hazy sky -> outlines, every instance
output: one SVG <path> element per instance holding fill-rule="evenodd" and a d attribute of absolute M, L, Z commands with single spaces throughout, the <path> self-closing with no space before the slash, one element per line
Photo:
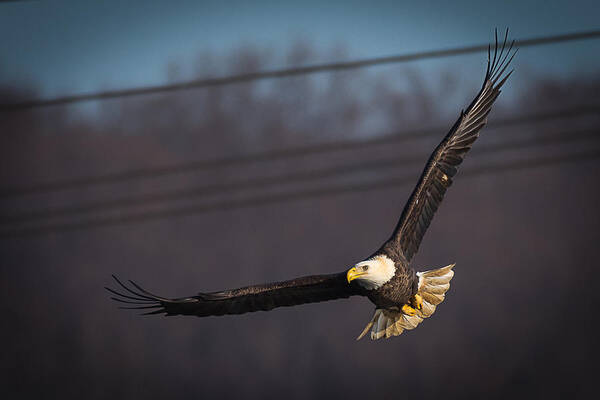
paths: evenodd
<path fill-rule="evenodd" d="M 167 78 L 167 64 L 173 60 L 183 66 L 183 78 L 187 78 L 186 68 L 191 70 L 201 50 L 224 56 L 246 44 L 269 49 L 283 59 L 290 44 L 297 40 L 304 40 L 323 53 L 337 45 L 345 45 L 351 58 L 369 57 L 482 43 L 489 40 L 494 27 L 510 27 L 515 37 L 520 38 L 595 29 L 599 27 L 600 5 L 595 0 L 487 2 L 463 0 L 450 2 L 376 1 L 365 2 L 349 1 L 304 1 L 298 2 L 244 1 L 105 1 L 101 2 L 60 0 L 0 3 L 0 83 L 16 86 L 25 83 L 38 87 L 41 96 L 55 96 L 69 93 L 128 87 L 163 83 Z M 600 39 L 528 49 L 520 54 L 520 63 L 535 59 L 537 67 L 548 73 L 567 74 L 596 71 L 599 65 Z M 556 59 L 557 48 L 561 59 Z"/>

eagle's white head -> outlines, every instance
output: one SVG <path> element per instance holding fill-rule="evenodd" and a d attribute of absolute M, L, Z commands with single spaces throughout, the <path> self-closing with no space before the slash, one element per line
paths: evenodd
<path fill-rule="evenodd" d="M 347 273 L 348 284 L 355 279 L 359 285 L 369 290 L 377 289 L 390 280 L 396 274 L 396 268 L 394 263 L 391 259 L 384 255 L 378 255 L 374 257 L 356 264 L 353 268 L 349 269 Z"/>

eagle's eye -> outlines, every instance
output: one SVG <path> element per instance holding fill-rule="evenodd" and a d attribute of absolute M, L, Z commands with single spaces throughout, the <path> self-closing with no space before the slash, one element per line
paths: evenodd
<path fill-rule="evenodd" d="M 369 265 L 364 265 L 363 268 L 364 271 L 367 271 L 369 269 Z"/>

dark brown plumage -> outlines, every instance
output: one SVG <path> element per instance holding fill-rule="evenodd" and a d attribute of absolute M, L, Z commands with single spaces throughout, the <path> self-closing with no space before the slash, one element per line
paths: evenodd
<path fill-rule="evenodd" d="M 319 302 L 348 297 L 360 293 L 354 289 L 354 285 L 348 285 L 345 272 L 337 274 L 308 276 L 281 282 L 270 283 L 211 293 L 200 293 L 194 296 L 175 299 L 168 299 L 153 294 L 143 289 L 130 280 L 131 288 L 126 285 L 113 275 L 115 280 L 128 294 L 118 292 L 110 288 L 105 288 L 117 296 L 112 299 L 121 303 L 136 304 L 135 306 L 125 307 L 133 309 L 158 308 L 145 314 L 187 315 L 206 316 L 218 316 L 228 314 L 239 314 L 258 311 L 268 311 L 278 307 L 293 306 L 313 302 Z"/>
<path fill-rule="evenodd" d="M 497 52 L 497 36 L 493 61 L 488 63 L 486 75 L 482 88 L 471 104 L 460 116 L 451 129 L 434 151 L 427 163 L 418 183 L 405 206 L 392 236 L 383 248 L 394 254 L 399 250 L 408 263 L 417 251 L 423 237 L 447 189 L 451 184 L 459 166 L 474 142 L 479 136 L 479 132 L 485 125 L 492 105 L 500 93 L 500 89 L 512 72 L 512 70 L 499 81 L 515 54 L 510 55 L 513 43 L 505 53 L 506 37 L 499 56 Z M 488 48 L 488 59 L 490 53 Z"/>
<path fill-rule="evenodd" d="M 483 85 L 475 99 L 462 113 L 449 132 L 431 155 L 417 184 L 403 210 L 399 221 L 389 240 L 369 258 L 350 269 L 338 274 L 309 276 L 282 282 L 270 283 L 211 293 L 200 293 L 194 296 L 175 299 L 169 299 L 152 294 L 130 281 L 131 287 L 114 278 L 124 292 L 106 288 L 115 295 L 114 300 L 128 305 L 123 308 L 149 310 L 148 314 L 211 316 L 271 310 L 275 308 L 345 298 L 355 295 L 367 296 L 376 306 L 375 315 L 359 338 L 372 328 L 371 338 L 376 339 L 400 334 L 405 329 L 412 329 L 433 313 L 437 305 L 443 300 L 453 274 L 452 265 L 435 270 L 416 273 L 409 265 L 417 251 L 427 229 L 461 163 L 485 124 L 492 105 L 500 93 L 500 89 L 512 72 L 504 74 L 516 52 L 511 53 L 513 42 L 507 47 L 508 29 L 499 50 L 497 33 L 493 57 L 488 48 L 488 65 Z"/>

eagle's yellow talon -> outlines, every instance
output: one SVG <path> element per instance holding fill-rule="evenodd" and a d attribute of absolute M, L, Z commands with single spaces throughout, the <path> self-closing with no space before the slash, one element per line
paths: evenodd
<path fill-rule="evenodd" d="M 402 307 L 402 312 L 407 315 L 412 316 L 414 316 L 417 312 L 417 310 L 407 304 L 404 304 Z"/>
<path fill-rule="evenodd" d="M 423 303 L 423 299 L 422 298 L 419 294 L 415 294 L 412 300 L 412 306 L 418 310 L 422 310 Z"/>

